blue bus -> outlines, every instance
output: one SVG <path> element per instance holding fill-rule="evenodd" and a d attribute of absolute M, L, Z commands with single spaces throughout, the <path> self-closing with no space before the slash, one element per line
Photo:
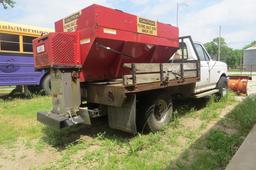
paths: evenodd
<path fill-rule="evenodd" d="M 54 32 L 50 29 L 41 28 L 30 26 L 5 22 L 0 21 L 0 86 L 18 86 L 23 85 L 27 87 L 31 90 L 35 87 L 40 87 L 44 89 L 46 93 L 50 93 L 50 77 L 48 73 L 43 71 L 34 71 L 34 61 L 32 47 L 32 40 L 40 36 L 45 33 Z"/>

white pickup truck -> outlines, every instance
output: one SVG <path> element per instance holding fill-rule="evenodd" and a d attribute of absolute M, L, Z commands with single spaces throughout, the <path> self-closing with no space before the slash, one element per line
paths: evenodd
<path fill-rule="evenodd" d="M 125 63 L 121 66 L 126 69 L 130 70 L 130 74 L 125 74 L 120 78 L 112 80 L 97 82 L 80 82 L 79 78 L 73 76 L 76 71 L 68 70 L 66 72 L 58 68 L 51 70 L 51 80 L 53 99 L 53 109 L 49 112 L 37 112 L 37 119 L 44 124 L 60 129 L 73 126 L 77 124 L 85 124 L 90 125 L 93 118 L 106 115 L 108 116 L 108 123 L 111 128 L 116 129 L 135 134 L 138 131 L 146 128 L 152 131 L 156 131 L 161 129 L 172 120 L 173 112 L 173 100 L 179 98 L 194 97 L 198 98 L 208 96 L 214 94 L 219 98 L 226 96 L 227 80 L 227 65 L 222 62 L 212 60 L 202 44 L 193 42 L 190 36 L 180 37 L 180 49 L 175 52 L 170 58 L 168 63 Z M 100 47 L 112 53 L 117 51 L 106 46 L 101 45 Z M 152 49 L 152 46 L 148 45 L 144 48 Z"/>

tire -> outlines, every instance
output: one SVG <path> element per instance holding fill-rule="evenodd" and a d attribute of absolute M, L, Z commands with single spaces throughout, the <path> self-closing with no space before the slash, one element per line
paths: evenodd
<path fill-rule="evenodd" d="M 147 129 L 153 132 L 154 132 L 158 131 L 162 129 L 172 120 L 173 112 L 173 106 L 172 101 L 170 98 L 170 97 L 163 96 L 159 96 L 150 106 L 149 104 L 145 113 L 146 117 L 146 119 Z"/>
<path fill-rule="evenodd" d="M 29 87 L 28 85 L 28 90 L 32 93 L 36 94 L 40 93 L 41 89 L 42 88 L 38 85 L 30 85 Z"/>
<path fill-rule="evenodd" d="M 51 78 L 49 74 L 47 75 L 43 78 L 43 79 L 41 84 L 42 88 L 46 95 L 50 95 L 51 93 Z"/>
<path fill-rule="evenodd" d="M 216 95 L 216 101 L 220 101 L 219 100 L 227 95 L 227 78 L 225 76 L 221 76 L 221 77 L 218 82 L 217 85 L 217 89 L 219 89 L 219 91 Z"/>

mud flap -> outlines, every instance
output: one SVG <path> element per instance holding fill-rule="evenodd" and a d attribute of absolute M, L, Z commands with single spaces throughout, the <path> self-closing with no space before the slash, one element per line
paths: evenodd
<path fill-rule="evenodd" d="M 121 130 L 130 133 L 135 134 L 137 133 L 136 120 L 136 95 L 130 95 L 132 96 L 128 96 L 122 107 L 117 107 L 109 106 L 108 109 L 108 121 L 109 125 L 111 128 Z"/>

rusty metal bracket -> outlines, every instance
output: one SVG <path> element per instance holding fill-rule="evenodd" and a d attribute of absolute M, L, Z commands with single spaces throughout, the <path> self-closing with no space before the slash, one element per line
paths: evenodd
<path fill-rule="evenodd" d="M 132 76 L 133 86 L 136 86 L 136 67 L 134 63 L 132 65 Z"/>
<path fill-rule="evenodd" d="M 162 62 L 161 64 L 160 62 L 160 81 L 163 82 L 164 80 L 163 66 Z"/>

